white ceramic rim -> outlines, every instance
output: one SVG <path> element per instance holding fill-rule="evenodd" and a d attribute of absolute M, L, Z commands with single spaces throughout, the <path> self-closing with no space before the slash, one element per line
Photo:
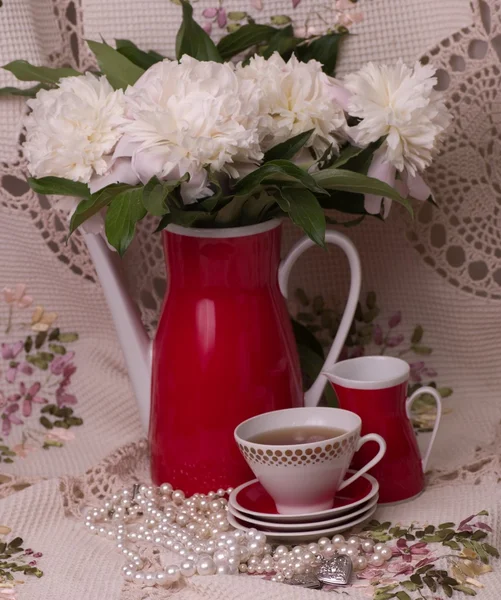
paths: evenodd
<path fill-rule="evenodd" d="M 207 238 L 219 239 L 244 237 L 263 233 L 274 229 L 280 225 L 283 220 L 275 218 L 274 219 L 253 225 L 229 228 L 195 228 L 185 227 L 174 224 L 170 224 L 165 228 L 169 232 L 190 237 Z"/>
<path fill-rule="evenodd" d="M 376 495 L 356 511 L 344 514 L 334 518 L 317 521 L 290 523 L 279 523 L 268 521 L 258 520 L 236 510 L 232 505 L 228 505 L 228 510 L 232 515 L 249 524 L 250 527 L 256 526 L 263 526 L 271 530 L 280 532 L 295 531 L 308 531 L 323 527 L 339 525 L 366 512 L 377 503 L 379 496 Z"/>
<path fill-rule="evenodd" d="M 337 363 L 323 373 L 331 382 L 342 387 L 347 388 L 365 390 L 373 390 L 384 389 L 397 386 L 409 380 L 410 372 L 410 368 L 407 362 L 399 358 L 387 356 L 365 356 L 342 361 Z M 365 368 L 369 371 L 369 375 L 357 375 L 357 373 L 364 372 Z"/>
<path fill-rule="evenodd" d="M 276 450 L 299 449 L 303 450 L 320 446 L 324 446 L 342 440 L 356 432 L 360 433 L 362 422 L 359 416 L 355 413 L 343 409 L 327 407 L 299 407 L 279 410 L 259 414 L 244 421 L 237 426 L 234 431 L 234 436 L 237 443 L 258 449 L 262 449 L 266 448 Z M 270 418 L 274 419 L 286 413 L 291 414 L 296 412 L 325 414 L 331 416 L 342 414 L 351 418 L 356 422 L 356 425 L 341 435 L 319 441 L 311 442 L 308 443 L 275 445 L 256 443 L 252 442 L 241 436 L 238 432 L 241 428 L 248 426 L 251 422 L 256 422 L 261 420 L 265 421 Z M 327 427 L 331 426 L 336 427 L 330 423 L 325 425 Z M 275 429 L 270 426 L 269 430 Z M 263 432 L 268 430 L 263 428 Z M 288 425 L 291 427 L 295 425 Z"/>
<path fill-rule="evenodd" d="M 250 510 L 240 505 L 237 499 L 238 494 L 245 488 L 260 482 L 257 478 L 240 485 L 230 494 L 228 502 L 238 511 L 258 518 L 262 521 L 283 522 L 303 522 L 316 520 L 324 520 L 331 516 L 340 515 L 349 511 L 363 503 L 367 502 L 377 494 L 379 490 L 379 482 L 372 476 L 366 473 L 361 475 L 360 479 L 364 478 L 370 482 L 372 487 L 366 496 L 350 504 L 344 506 L 311 513 L 288 515 L 280 514 L 262 513 Z M 339 497 L 343 497 L 343 489 L 340 494 L 335 494 Z M 352 474 L 356 472 L 348 469 L 347 473 Z"/>
<path fill-rule="evenodd" d="M 344 524 L 335 527 L 304 532 L 276 532 L 263 529 L 258 529 L 265 534 L 267 538 L 281 540 L 285 542 L 296 542 L 316 540 L 320 537 L 324 536 L 328 536 L 348 530 L 362 523 L 372 516 L 378 508 L 376 504 L 356 520 L 352 521 L 348 521 Z M 228 512 L 227 517 L 230 524 L 234 527 L 241 530 L 246 531 L 251 528 L 245 526 L 238 522 L 234 515 Z"/>

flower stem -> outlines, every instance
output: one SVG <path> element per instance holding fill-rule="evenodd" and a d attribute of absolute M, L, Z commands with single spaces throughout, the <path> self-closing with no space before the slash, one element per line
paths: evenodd
<path fill-rule="evenodd" d="M 8 319 L 7 324 L 5 331 L 5 335 L 6 334 L 10 333 L 12 325 L 13 309 L 12 303 L 11 305 L 9 305 Z"/>

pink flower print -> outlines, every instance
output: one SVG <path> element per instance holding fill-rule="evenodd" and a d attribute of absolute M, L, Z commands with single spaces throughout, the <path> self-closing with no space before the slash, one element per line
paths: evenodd
<path fill-rule="evenodd" d="M 261 11 L 263 8 L 263 1 L 261 0 L 251 0 L 251 2 L 250 3 L 253 8 L 259 11 Z"/>
<path fill-rule="evenodd" d="M 378 580 L 382 578 L 385 574 L 384 570 L 378 568 L 372 567 L 374 568 L 367 568 L 361 572 L 357 573 L 357 578 L 362 579 L 374 580 Z"/>
<path fill-rule="evenodd" d="M 27 375 L 31 375 L 33 373 L 33 369 L 28 362 L 24 362 L 18 363 L 12 362 L 9 368 L 6 373 L 6 381 L 13 384 L 19 372 Z"/>
<path fill-rule="evenodd" d="M 12 451 L 16 453 L 16 455 L 22 458 L 24 458 L 31 452 L 37 451 L 37 447 L 22 443 L 23 444 L 18 444 L 13 447 L 12 446 Z"/>
<path fill-rule="evenodd" d="M 387 338 L 386 341 L 386 345 L 389 347 L 395 347 L 401 344 L 404 340 L 404 336 L 401 334 L 393 336 Z"/>
<path fill-rule="evenodd" d="M 209 35 L 211 34 L 212 30 L 212 23 L 210 22 L 206 22 L 202 25 L 202 29 Z"/>
<path fill-rule="evenodd" d="M 410 375 L 411 381 L 415 382 L 419 382 L 418 383 L 422 381 L 422 372 L 426 364 L 422 361 L 418 361 L 420 362 L 411 363 L 410 366 Z"/>
<path fill-rule="evenodd" d="M 227 17 L 226 12 L 224 8 L 210 7 L 202 11 L 202 16 L 207 19 L 218 22 L 217 23 L 220 28 L 224 28 L 227 23 Z M 209 22 L 210 30 L 213 30 L 211 25 Z M 207 32 L 209 33 L 211 32 L 206 30 Z"/>
<path fill-rule="evenodd" d="M 64 355 L 55 357 L 50 364 L 50 369 L 51 373 L 55 375 L 62 375 L 65 369 L 74 357 L 74 352 L 68 352 Z"/>
<path fill-rule="evenodd" d="M 34 383 L 28 390 L 25 385 L 22 381 L 20 384 L 20 392 L 22 399 L 22 413 L 24 417 L 29 417 L 32 413 L 32 404 L 35 403 L 44 404 L 48 402 L 45 398 L 38 396 L 37 395 L 40 390 L 41 386 L 39 382 Z"/>
<path fill-rule="evenodd" d="M 21 341 L 9 344 L 5 343 L 1 343 L 1 355 L 4 360 L 11 360 L 16 358 L 23 348 L 25 342 Z"/>
<path fill-rule="evenodd" d="M 26 284 L 18 284 L 13 288 L 3 287 L 2 294 L 6 303 L 13 305 L 19 308 L 25 308 L 31 305 L 33 301 L 33 298 L 25 293 L 26 289 Z"/>
<path fill-rule="evenodd" d="M 398 311 L 398 312 L 391 316 L 388 321 L 388 324 L 390 328 L 394 328 L 398 326 L 400 324 L 402 317 L 401 311 Z"/>
<path fill-rule="evenodd" d="M 23 422 L 16 413 L 19 411 L 19 404 L 15 403 L 16 404 L 10 404 L 5 410 L 1 416 L 2 422 L 2 433 L 6 436 L 10 434 L 13 425 L 22 425 Z"/>
<path fill-rule="evenodd" d="M 388 563 L 386 568 L 388 572 L 397 575 L 403 575 L 405 576 L 412 575 L 414 571 L 414 567 L 407 562 L 399 561 L 392 561 Z"/>
<path fill-rule="evenodd" d="M 423 559 L 416 564 L 414 566 L 415 569 L 418 569 L 429 564 L 432 564 L 436 562 L 436 558 L 433 556 Z"/>
<path fill-rule="evenodd" d="M 78 402 L 76 397 L 72 394 L 67 393 L 64 388 L 60 386 L 56 391 L 55 395 L 57 404 L 59 407 L 67 405 L 74 405 Z"/>
<path fill-rule="evenodd" d="M 75 440 L 75 434 L 71 431 L 63 428 L 55 427 L 46 434 L 46 440 L 51 441 L 62 441 L 60 442 Z"/>
<path fill-rule="evenodd" d="M 394 556 L 401 556 L 404 562 L 410 563 L 414 555 L 426 555 L 430 553 L 430 550 L 427 549 L 427 543 L 423 542 L 419 542 L 408 547 L 407 541 L 402 538 L 397 541 L 397 547 L 392 548 Z"/>

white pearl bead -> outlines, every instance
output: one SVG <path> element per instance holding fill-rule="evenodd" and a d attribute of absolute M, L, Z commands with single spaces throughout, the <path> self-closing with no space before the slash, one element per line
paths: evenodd
<path fill-rule="evenodd" d="M 203 558 L 198 561 L 197 566 L 197 573 L 202 576 L 215 574 L 216 570 L 216 566 L 214 562 L 211 558 Z"/>
<path fill-rule="evenodd" d="M 383 565 L 386 561 L 385 560 L 380 554 L 375 553 L 371 555 L 369 559 L 369 563 L 373 566 L 379 567 Z"/>
<path fill-rule="evenodd" d="M 304 551 L 302 555 L 302 560 L 305 565 L 311 564 L 315 558 L 315 557 L 311 552 L 307 551 Z"/>
<path fill-rule="evenodd" d="M 160 572 L 155 575 L 155 583 L 158 585 L 164 585 L 169 582 L 168 578 L 165 572 Z"/>
<path fill-rule="evenodd" d="M 225 564 L 222 564 L 217 566 L 216 574 L 225 575 L 230 574 L 230 569 L 229 565 Z"/>
<path fill-rule="evenodd" d="M 328 544 L 330 545 L 324 547 L 322 551 L 322 555 L 327 559 L 331 558 L 335 555 L 337 551 L 335 547 L 332 544 Z"/>
<path fill-rule="evenodd" d="M 359 538 L 356 536 L 351 536 L 347 541 L 347 543 L 349 546 L 353 546 L 358 548 L 360 544 L 360 538 Z"/>
<path fill-rule="evenodd" d="M 213 558 L 214 561 L 216 565 L 223 564 L 227 564 L 229 557 L 229 553 L 225 550 L 220 550 L 216 552 L 215 551 Z"/>
<path fill-rule="evenodd" d="M 358 552 L 359 552 L 358 548 L 352 547 L 354 546 L 349 546 L 347 551 L 346 554 L 348 556 L 353 560 L 354 557 L 358 556 Z"/>
<path fill-rule="evenodd" d="M 296 561 L 293 565 L 293 569 L 296 574 L 303 574 L 305 571 L 305 565 L 301 562 L 303 561 Z"/>
<path fill-rule="evenodd" d="M 181 575 L 180 568 L 176 565 L 171 565 L 166 568 L 165 573 L 168 580 L 172 582 L 178 581 Z"/>
<path fill-rule="evenodd" d="M 157 583 L 156 579 L 156 575 L 153 573 L 146 573 L 144 577 L 144 583 L 149 586 L 152 586 L 156 584 Z"/>
<path fill-rule="evenodd" d="M 284 571 L 283 575 L 285 579 L 291 579 L 294 573 L 291 569 L 288 569 Z"/>
<path fill-rule="evenodd" d="M 372 553 L 374 550 L 374 541 L 370 539 L 364 539 L 361 544 L 361 547 L 364 552 L 368 553 Z"/>
<path fill-rule="evenodd" d="M 341 554 L 347 555 L 348 553 L 349 547 L 345 544 L 343 545 L 338 547 L 338 552 Z"/>
<path fill-rule="evenodd" d="M 380 556 L 382 557 L 387 561 L 391 559 L 393 555 L 391 548 L 387 547 L 383 547 L 379 552 Z"/>
<path fill-rule="evenodd" d="M 217 493 L 217 496 L 224 497 L 226 494 L 226 490 L 219 488 L 216 493 Z"/>
<path fill-rule="evenodd" d="M 361 556 L 357 556 L 353 561 L 353 568 L 357 571 L 361 571 L 365 569 L 368 565 L 368 562 L 366 557 L 362 555 Z"/>
<path fill-rule="evenodd" d="M 136 572 L 133 577 L 133 581 L 137 583 L 143 583 L 144 581 L 145 575 L 141 572 Z"/>
<path fill-rule="evenodd" d="M 124 572 L 124 576 L 126 580 L 131 581 L 134 579 L 135 571 L 129 568 L 127 568 Z"/>
<path fill-rule="evenodd" d="M 242 573 L 247 573 L 247 572 L 248 569 L 247 564 L 243 563 L 239 565 L 239 572 Z"/>
<path fill-rule="evenodd" d="M 263 550 L 264 554 L 271 554 L 272 552 L 272 548 L 271 544 L 268 544 L 268 543 L 263 546 Z"/>
<path fill-rule="evenodd" d="M 374 547 L 374 551 L 375 553 L 379 553 L 385 546 L 385 544 L 381 543 L 377 543 Z"/>
<path fill-rule="evenodd" d="M 275 549 L 274 556 L 279 557 L 279 558 L 288 554 L 288 548 L 284 545 L 280 545 Z"/>
<path fill-rule="evenodd" d="M 183 491 L 181 490 L 176 490 L 172 492 L 172 499 L 177 505 L 182 504 L 182 503 L 185 499 L 185 495 Z"/>
<path fill-rule="evenodd" d="M 161 494 L 166 495 L 167 495 L 172 492 L 173 488 L 171 484 L 169 483 L 164 483 L 159 487 Z"/>
<path fill-rule="evenodd" d="M 339 534 L 336 534 L 332 539 L 332 543 L 335 544 L 343 544 L 345 543 L 345 539 L 343 535 Z"/>
<path fill-rule="evenodd" d="M 297 546 L 293 548 L 292 553 L 295 557 L 298 557 L 302 555 L 303 551 L 302 547 L 301 546 Z"/>
<path fill-rule="evenodd" d="M 181 574 L 185 577 L 189 577 L 193 576 L 196 572 L 196 566 L 194 561 L 192 560 L 185 560 L 181 563 L 180 568 L 180 570 Z"/>
<path fill-rule="evenodd" d="M 265 534 L 261 532 L 257 532 L 254 536 L 253 541 L 259 544 L 264 545 L 266 542 L 266 536 Z"/>
<path fill-rule="evenodd" d="M 325 547 L 331 544 L 331 540 L 329 538 L 325 537 L 321 537 L 318 541 L 318 545 L 321 551 L 324 547 Z"/>
<path fill-rule="evenodd" d="M 251 541 L 248 545 L 249 552 L 253 555 L 257 555 L 258 556 L 262 554 L 263 552 L 263 544 L 259 543 L 255 541 Z"/>

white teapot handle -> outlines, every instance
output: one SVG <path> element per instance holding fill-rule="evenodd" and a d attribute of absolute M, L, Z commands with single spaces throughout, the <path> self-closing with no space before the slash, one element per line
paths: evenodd
<path fill-rule="evenodd" d="M 361 290 L 361 267 L 359 255 L 354 245 L 348 237 L 336 231 L 328 230 L 325 236 L 326 241 L 340 247 L 345 253 L 349 261 L 351 276 L 350 288 L 347 303 L 336 335 L 320 373 L 311 387 L 305 394 L 304 406 L 311 407 L 317 405 L 323 392 L 327 379 L 322 372 L 330 369 L 336 362 L 347 338 L 355 313 Z M 280 289 L 284 297 L 287 298 L 288 281 L 292 268 L 300 255 L 310 248 L 316 245 L 309 237 L 302 237 L 293 247 L 286 258 L 282 262 L 279 269 L 278 278 Z"/>

